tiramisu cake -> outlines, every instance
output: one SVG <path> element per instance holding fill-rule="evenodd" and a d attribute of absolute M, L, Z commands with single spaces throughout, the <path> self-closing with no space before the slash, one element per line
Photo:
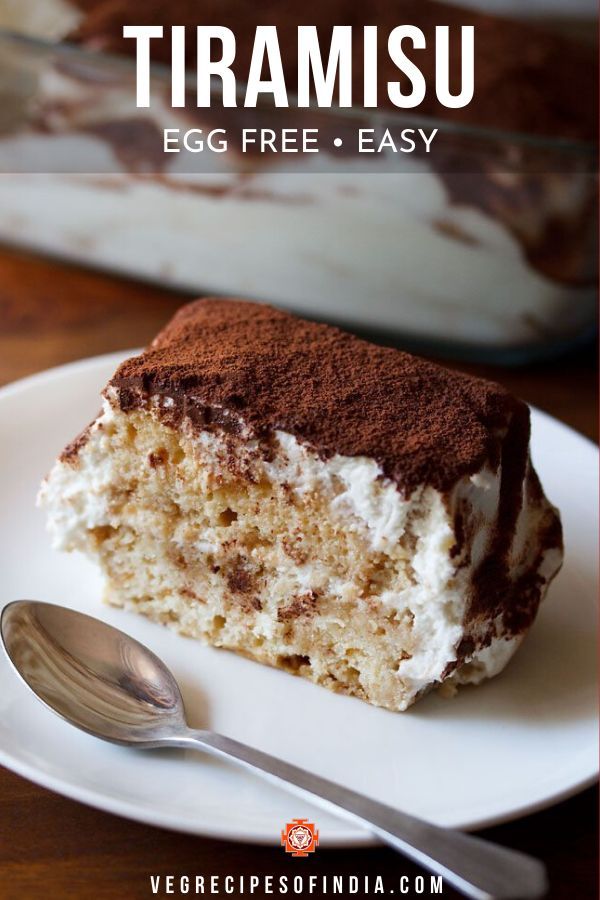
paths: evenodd
<path fill-rule="evenodd" d="M 324 316 L 360 327 L 393 329 L 419 342 L 455 343 L 489 360 L 491 354 L 514 361 L 560 349 L 594 331 L 597 302 L 597 163 L 593 145 L 597 134 L 597 54 L 594 48 L 538 25 L 430 0 L 267 0 L 7 0 L 0 0 L 0 25 L 54 40 L 59 37 L 79 45 L 75 53 L 61 44 L 33 48 L 0 35 L 2 114 L 0 173 L 0 240 L 24 243 L 46 253 L 155 280 L 193 292 L 245 295 L 281 304 L 309 316 Z M 194 91 L 198 62 L 193 34 L 195 25 L 229 27 L 237 38 L 233 70 L 241 91 L 248 76 L 257 25 L 276 25 L 290 109 L 267 108 L 222 109 L 217 80 L 211 109 L 198 108 Z M 298 26 L 316 25 L 325 67 L 334 25 L 352 27 L 352 110 L 294 109 L 298 64 Z M 170 72 L 163 78 L 154 66 L 151 108 L 136 108 L 134 40 L 122 37 L 125 24 L 164 27 L 164 37 L 151 39 L 152 63 L 171 63 L 171 25 L 186 25 L 190 90 L 186 108 L 173 108 Z M 413 24 L 425 34 L 426 48 L 403 48 L 425 77 L 427 89 L 420 107 L 402 113 L 390 102 L 386 84 L 401 77 L 388 55 L 388 34 L 400 24 Z M 436 26 L 449 27 L 452 91 L 460 88 L 460 27 L 468 24 L 475 29 L 475 96 L 465 108 L 442 107 L 436 98 Z M 246 126 L 319 130 L 319 154 L 236 152 L 236 142 Z M 385 125 L 397 136 L 407 126 L 438 133 L 430 150 L 358 153 L 359 128 Z M 378 112 L 364 107 L 364 27 L 377 28 Z M 164 152 L 164 128 L 201 133 L 202 153 Z M 213 128 L 226 129 L 229 145 L 226 153 L 209 152 L 207 138 Z M 553 3 L 522 3 L 509 6 L 531 17 Z M 560 10 L 567 24 L 575 10 L 567 2 Z M 117 66 L 111 54 L 131 57 Z"/>
<path fill-rule="evenodd" d="M 106 600 L 191 635 L 392 710 L 404 710 L 432 686 L 478 682 L 499 672 L 520 644 L 563 557 L 558 514 L 546 499 L 529 458 L 529 409 L 498 385 L 447 370 L 394 349 L 375 346 L 335 328 L 306 321 L 267 306 L 209 298 L 184 307 L 144 353 L 123 363 L 105 389 L 103 412 L 61 455 L 39 495 L 58 547 L 85 551 L 100 563 L 106 579 Z"/>

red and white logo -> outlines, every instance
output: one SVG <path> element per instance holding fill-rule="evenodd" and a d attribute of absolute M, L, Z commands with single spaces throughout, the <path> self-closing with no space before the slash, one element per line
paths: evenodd
<path fill-rule="evenodd" d="M 307 857 L 310 853 L 314 853 L 319 843 L 319 833 L 316 829 L 314 823 L 310 823 L 307 819 L 299 818 L 287 823 L 285 830 L 281 832 L 281 845 L 285 847 L 286 853 L 290 853 L 293 857 Z"/>

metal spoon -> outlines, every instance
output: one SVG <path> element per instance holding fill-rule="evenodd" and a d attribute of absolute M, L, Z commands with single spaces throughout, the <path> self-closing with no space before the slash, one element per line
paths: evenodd
<path fill-rule="evenodd" d="M 25 600 L 8 604 L 1 614 L 0 629 L 5 649 L 17 673 L 45 705 L 77 727 L 107 741 L 139 748 L 190 747 L 230 759 L 273 783 L 282 786 L 328 810 L 364 826 L 377 837 L 423 867 L 443 877 L 466 896 L 482 900 L 541 897 L 547 889 L 545 870 L 540 861 L 463 833 L 434 826 L 220 734 L 188 728 L 179 687 L 169 670 L 151 651 L 121 631 L 87 615 L 60 606 Z"/>

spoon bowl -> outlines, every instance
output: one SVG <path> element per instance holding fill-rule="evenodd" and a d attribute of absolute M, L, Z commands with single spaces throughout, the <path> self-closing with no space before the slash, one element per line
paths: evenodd
<path fill-rule="evenodd" d="M 92 617 L 58 606 L 24 599 L 5 606 L 0 619 L 0 629 L 4 647 L 17 673 L 45 705 L 75 726 L 102 739 L 140 749 L 162 747 L 192 747 L 236 763 L 268 780 L 368 828 L 380 839 L 424 867 L 440 875 L 472 900 L 504 900 L 542 897 L 547 887 L 544 867 L 535 859 L 466 834 L 437 827 L 216 732 L 191 730 L 187 725 L 182 697 L 173 675 L 151 651 L 124 633 Z"/>
<path fill-rule="evenodd" d="M 183 702 L 178 685 L 168 668 L 146 647 L 117 629 L 97 619 L 64 607 L 28 600 L 12 602 L 3 609 L 0 624 L 3 642 L 9 658 L 20 676 L 46 706 L 77 727 L 105 740 L 123 744 L 142 744 L 146 746 L 186 726 Z"/>

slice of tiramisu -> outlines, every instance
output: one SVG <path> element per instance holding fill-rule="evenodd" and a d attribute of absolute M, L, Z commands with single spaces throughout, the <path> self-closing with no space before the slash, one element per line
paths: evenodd
<path fill-rule="evenodd" d="M 108 602 L 140 612 L 180 631 L 393 710 L 403 710 L 432 685 L 476 682 L 500 672 L 521 641 L 563 557 L 558 512 L 547 502 L 529 458 L 529 410 L 498 385 L 446 370 L 393 349 L 376 346 L 329 326 L 312 323 L 263 305 L 210 299 L 186 305 L 144 353 L 122 364 L 105 390 L 103 412 L 63 454 L 42 487 L 41 496 L 57 546 L 83 550 L 99 561 L 106 579 Z"/>

